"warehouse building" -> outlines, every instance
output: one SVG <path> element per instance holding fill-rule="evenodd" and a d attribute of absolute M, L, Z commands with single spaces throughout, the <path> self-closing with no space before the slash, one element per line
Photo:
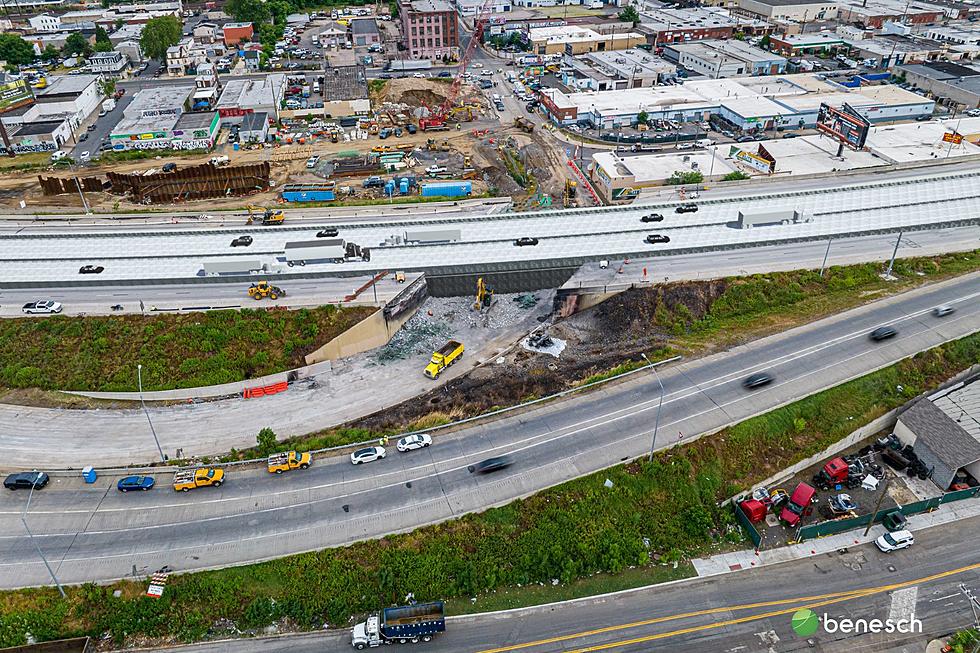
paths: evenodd
<path fill-rule="evenodd" d="M 770 42 L 770 50 L 786 56 L 798 56 L 823 52 L 833 52 L 839 49 L 847 49 L 848 45 L 844 37 L 838 34 L 826 32 L 822 33 L 800 34 L 772 36 Z"/>
<path fill-rule="evenodd" d="M 789 21 L 801 23 L 818 20 L 832 20 L 837 18 L 838 12 L 837 0 L 738 0 L 738 11 L 745 14 L 755 16 L 772 21 Z"/>
<path fill-rule="evenodd" d="M 621 157 L 615 152 L 598 152 L 593 155 L 589 173 L 595 189 L 606 202 L 628 202 L 634 200 L 644 188 L 659 186 L 676 171 L 700 172 L 708 179 L 719 179 L 737 169 L 713 150 L 697 150 L 681 155 L 670 153 L 640 156 Z"/>
<path fill-rule="evenodd" d="M 529 29 L 526 34 L 526 42 L 532 54 L 545 55 L 563 54 L 576 55 L 600 51 L 624 50 L 638 46 L 646 42 L 646 38 L 640 33 L 629 31 L 604 34 L 590 28 L 570 26 L 559 26 L 557 27 L 545 27 Z"/>
<path fill-rule="evenodd" d="M 980 65 L 965 65 L 949 62 L 926 62 L 928 63 L 900 65 L 896 69 L 896 74 L 904 75 L 905 79 L 919 88 L 928 91 L 948 104 L 956 104 L 963 108 L 970 109 L 980 107 Z"/>
<path fill-rule="evenodd" d="M 728 77 L 781 74 L 786 71 L 787 59 L 739 40 L 723 41 L 707 40 L 690 43 L 664 45 L 664 57 L 669 60 L 688 70 L 713 79 Z"/>
<path fill-rule="evenodd" d="M 223 124 L 238 124 L 245 115 L 256 112 L 262 112 L 279 120 L 279 108 L 286 92 L 286 75 L 279 73 L 258 76 L 247 79 L 234 79 L 228 80 L 214 108 L 218 111 Z"/>
<path fill-rule="evenodd" d="M 925 25 L 940 22 L 944 14 L 943 8 L 934 4 L 912 0 L 839 0 L 838 15 L 841 21 L 860 24 L 868 28 L 881 29 L 887 21 L 907 25 Z"/>
<path fill-rule="evenodd" d="M 135 94 L 133 101 L 124 109 L 123 117 L 110 133 L 110 140 L 115 150 L 144 149 L 208 149 L 212 147 L 220 127 L 220 119 L 217 112 L 186 113 L 186 109 L 195 90 L 193 85 L 182 86 L 154 87 L 141 90 Z"/>
<path fill-rule="evenodd" d="M 955 483 L 976 483 L 980 478 L 980 377 L 975 377 L 924 398 L 918 400 L 899 416 L 895 428 L 895 433 L 904 444 L 912 445 L 915 453 L 928 469 L 932 470 L 931 480 L 943 491 L 949 491 Z"/>
<path fill-rule="evenodd" d="M 640 49 L 610 52 L 595 52 L 577 57 L 565 56 L 561 63 L 560 74 L 563 85 L 582 91 L 591 90 L 595 91 L 616 90 L 654 86 L 676 77 L 676 66 L 657 56 Z"/>

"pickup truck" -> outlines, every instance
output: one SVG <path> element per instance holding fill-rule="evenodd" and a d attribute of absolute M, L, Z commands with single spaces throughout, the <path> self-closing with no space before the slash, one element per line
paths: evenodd
<path fill-rule="evenodd" d="M 433 353 L 431 360 L 424 370 L 424 374 L 428 377 L 433 379 L 437 378 L 440 373 L 458 360 L 462 355 L 464 351 L 464 345 L 458 341 L 450 340 L 438 350 Z"/>
<path fill-rule="evenodd" d="M 195 488 L 209 486 L 220 487 L 224 481 L 224 473 L 223 469 L 210 467 L 187 469 L 177 471 L 174 476 L 173 486 L 175 491 L 188 491 Z"/>
<path fill-rule="evenodd" d="M 26 314 L 39 314 L 62 313 L 63 307 L 61 303 L 50 300 L 41 300 L 24 304 L 21 311 Z"/>
<path fill-rule="evenodd" d="M 380 187 L 384 187 L 384 181 L 381 177 L 377 176 L 372 176 L 364 180 L 363 185 L 364 188 Z"/>
<path fill-rule="evenodd" d="M 312 461 L 311 453 L 307 452 L 299 454 L 295 451 L 276 453 L 269 457 L 267 463 L 269 472 L 278 474 L 295 469 L 305 469 L 309 467 Z"/>
<path fill-rule="evenodd" d="M 445 631 L 444 603 L 439 601 L 434 603 L 385 608 L 379 612 L 368 617 L 366 621 L 355 625 L 352 634 L 352 645 L 357 651 L 370 647 L 376 647 L 397 642 L 401 644 L 420 641 L 429 642 L 434 634 Z"/>

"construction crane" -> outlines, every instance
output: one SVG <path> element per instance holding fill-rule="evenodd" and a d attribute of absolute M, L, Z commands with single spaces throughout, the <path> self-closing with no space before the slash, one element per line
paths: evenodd
<path fill-rule="evenodd" d="M 486 285 L 482 277 L 477 280 L 476 300 L 473 307 L 474 310 L 480 311 L 486 308 L 489 308 L 493 300 L 494 290 Z"/>
<path fill-rule="evenodd" d="M 457 72 L 443 102 L 434 109 L 427 106 L 428 116 L 419 120 L 419 130 L 443 130 L 448 129 L 447 122 L 451 115 L 462 85 L 468 64 L 482 38 L 483 31 L 492 12 L 493 0 L 485 0 L 475 15 L 473 32 L 458 66 Z"/>

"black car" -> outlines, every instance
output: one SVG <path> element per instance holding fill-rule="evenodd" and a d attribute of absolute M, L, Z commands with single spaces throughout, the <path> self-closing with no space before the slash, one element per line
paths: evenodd
<path fill-rule="evenodd" d="M 670 242 L 670 238 L 668 236 L 659 234 L 651 234 L 645 237 L 645 242 L 649 244 L 667 243 Z"/>
<path fill-rule="evenodd" d="M 412 123 L 408 123 L 406 126 L 406 130 L 407 130 L 409 134 L 413 134 L 417 133 L 417 129 L 416 125 Z"/>
<path fill-rule="evenodd" d="M 641 222 L 644 223 L 657 222 L 661 222 L 664 220 L 664 216 L 658 213 L 651 213 L 653 214 L 648 214 L 641 217 Z"/>
<path fill-rule="evenodd" d="M 46 486 L 49 482 L 49 478 L 47 474 L 42 472 L 33 471 L 31 472 L 22 472 L 9 475 L 4 482 L 4 487 L 11 490 L 22 489 L 40 489 Z"/>
<path fill-rule="evenodd" d="M 452 76 L 453 75 L 449 72 L 447 71 L 443 71 L 438 74 L 438 77 L 447 78 Z"/>
<path fill-rule="evenodd" d="M 698 206 L 695 204 L 685 204 L 677 207 L 675 210 L 676 213 L 693 213 L 698 211 Z"/>
<path fill-rule="evenodd" d="M 86 129 L 90 132 L 96 130 L 97 128 L 97 124 L 93 123 L 93 124 L 88 125 Z"/>
<path fill-rule="evenodd" d="M 88 133 L 83 132 L 78 138 L 78 142 L 85 142 L 88 138 Z"/>
<path fill-rule="evenodd" d="M 79 270 L 79 274 L 98 274 L 104 272 L 104 266 L 84 265 Z"/>
<path fill-rule="evenodd" d="M 877 328 L 870 333 L 869 336 L 872 341 L 879 342 L 893 337 L 897 335 L 897 331 L 894 327 L 886 325 Z"/>
<path fill-rule="evenodd" d="M 533 246 L 538 244 L 538 239 L 531 237 L 523 237 L 515 240 L 514 243 L 515 246 Z"/>
<path fill-rule="evenodd" d="M 755 140 L 752 136 L 747 135 L 743 135 L 735 139 L 736 142 L 742 143 L 746 143 L 751 142 Z"/>
<path fill-rule="evenodd" d="M 231 243 L 232 247 L 246 246 L 250 246 L 253 242 L 253 238 L 249 235 L 246 235 L 235 238 Z"/>
<path fill-rule="evenodd" d="M 473 466 L 473 472 L 479 474 L 492 472 L 501 470 L 510 466 L 513 462 L 510 456 L 505 455 L 503 456 L 493 457 L 479 462 Z"/>
<path fill-rule="evenodd" d="M 172 172 L 176 171 L 177 167 L 176 163 L 170 162 L 162 165 L 162 171 L 166 173 Z"/>
<path fill-rule="evenodd" d="M 743 386 L 748 389 L 755 389 L 767 385 L 773 381 L 774 377 L 768 372 L 759 372 L 751 375 L 743 381 Z"/>
<path fill-rule="evenodd" d="M 320 238 L 329 237 L 337 237 L 340 231 L 335 227 L 329 227 L 317 232 L 316 237 Z"/>

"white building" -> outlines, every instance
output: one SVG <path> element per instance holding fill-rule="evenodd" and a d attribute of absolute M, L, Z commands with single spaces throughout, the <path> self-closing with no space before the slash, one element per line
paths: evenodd
<path fill-rule="evenodd" d="M 32 29 L 36 32 L 56 32 L 62 29 L 62 23 L 60 17 L 47 14 L 39 14 L 29 19 L 29 23 Z"/>
<path fill-rule="evenodd" d="M 190 48 L 194 45 L 193 38 L 185 38 L 175 45 L 167 49 L 166 58 L 167 71 L 170 76 L 181 76 L 186 74 L 187 69 L 191 64 Z"/>
<path fill-rule="evenodd" d="M 128 58 L 122 52 L 115 50 L 105 52 L 97 52 L 92 54 L 88 60 L 92 72 L 114 77 L 122 75 L 123 71 L 127 69 L 129 64 Z"/>

